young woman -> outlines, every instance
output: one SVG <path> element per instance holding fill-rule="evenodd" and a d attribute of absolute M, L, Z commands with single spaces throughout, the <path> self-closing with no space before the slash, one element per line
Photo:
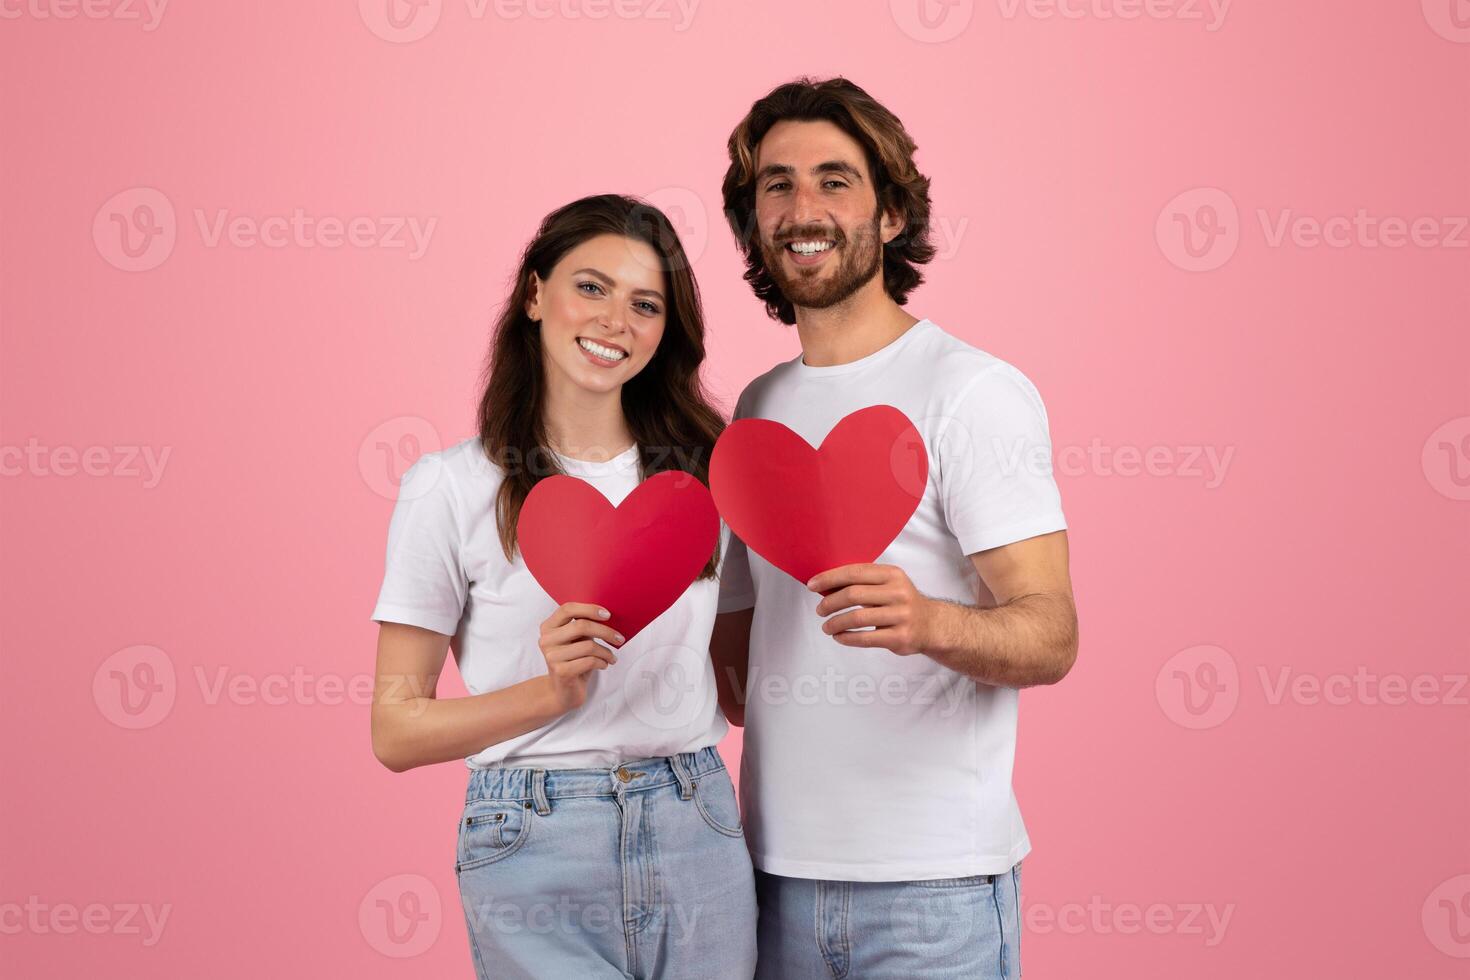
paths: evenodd
<path fill-rule="evenodd" d="M 716 609 L 718 553 L 678 601 L 629 643 L 601 621 L 608 611 L 580 601 L 557 606 L 531 577 L 516 547 L 517 515 L 534 483 L 555 471 L 586 479 L 616 504 L 654 471 L 680 468 L 707 482 L 710 452 L 723 424 L 699 382 L 704 328 L 697 288 L 678 238 L 662 212 L 627 197 L 604 195 L 578 200 L 548 215 L 525 252 L 494 336 L 476 437 L 423 457 L 404 475 L 389 529 L 385 580 L 372 618 L 380 623 L 372 736 L 376 757 L 393 772 L 464 757 L 470 770 L 455 865 L 479 977 L 503 978 L 750 978 L 754 972 L 756 915 L 752 871 L 731 783 L 715 746 L 728 728 L 717 701 L 709 644 Z M 447 649 L 453 649 L 469 697 L 439 700 L 434 694 Z"/>

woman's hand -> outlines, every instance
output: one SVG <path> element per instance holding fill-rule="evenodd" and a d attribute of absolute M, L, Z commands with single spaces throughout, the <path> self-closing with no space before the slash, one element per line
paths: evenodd
<path fill-rule="evenodd" d="M 554 703 L 565 713 L 585 704 L 591 671 L 605 669 L 618 661 L 616 655 L 610 650 L 595 642 L 594 637 L 619 647 L 625 642 L 624 638 L 610 627 L 598 621 L 609 617 L 607 611 L 596 605 L 581 603 L 563 603 L 541 625 L 539 645 L 548 665 L 548 678 Z"/>

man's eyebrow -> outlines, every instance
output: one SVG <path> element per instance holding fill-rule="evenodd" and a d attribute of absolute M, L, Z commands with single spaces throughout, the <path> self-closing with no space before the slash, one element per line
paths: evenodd
<path fill-rule="evenodd" d="M 610 288 L 616 286 L 615 280 L 599 270 L 589 267 L 572 271 L 571 275 L 588 274 L 600 280 Z M 664 302 L 664 295 L 657 290 L 649 289 L 634 289 L 632 294 L 652 296 Z"/>
<path fill-rule="evenodd" d="M 816 165 L 810 170 L 813 175 L 826 173 L 839 173 L 849 177 L 859 183 L 864 182 L 861 172 L 851 164 L 842 160 L 829 160 Z M 785 164 L 768 164 L 757 172 L 755 180 L 759 183 L 772 176 L 790 176 L 795 174 L 795 168 Z"/>

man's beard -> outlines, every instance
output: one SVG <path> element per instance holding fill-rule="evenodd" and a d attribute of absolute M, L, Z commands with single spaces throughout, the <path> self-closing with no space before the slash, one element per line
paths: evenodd
<path fill-rule="evenodd" d="M 808 226 L 783 235 L 779 244 L 760 242 L 763 259 L 767 270 L 785 298 L 797 308 L 824 309 L 845 301 L 881 271 L 883 261 L 879 224 L 879 214 L 876 210 L 872 222 L 859 227 L 853 237 L 844 236 L 839 230 Z M 834 237 L 834 251 L 838 252 L 836 269 L 829 273 L 824 270 L 797 270 L 794 275 L 788 275 L 784 255 L 789 254 L 784 244 L 792 240 Z"/>

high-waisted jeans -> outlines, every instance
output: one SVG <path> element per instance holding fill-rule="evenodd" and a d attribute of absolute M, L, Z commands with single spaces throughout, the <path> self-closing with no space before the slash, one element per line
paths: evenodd
<path fill-rule="evenodd" d="M 755 970 L 757 917 L 752 869 L 731 781 L 715 748 L 627 763 L 611 769 L 487 769 L 471 772 L 458 836 L 456 870 L 478 978 L 601 978 L 750 980 Z"/>

